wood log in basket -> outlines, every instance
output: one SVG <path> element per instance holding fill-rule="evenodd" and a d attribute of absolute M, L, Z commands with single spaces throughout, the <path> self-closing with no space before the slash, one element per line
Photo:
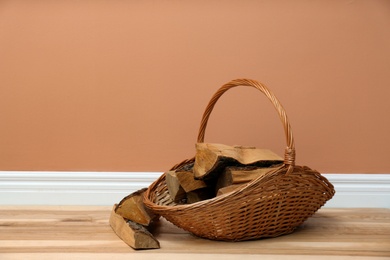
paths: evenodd
<path fill-rule="evenodd" d="M 166 172 L 166 180 L 168 191 L 170 195 L 172 200 L 180 204 L 189 204 L 214 197 L 214 192 L 208 186 L 204 181 L 195 179 L 193 173 L 192 168 L 192 164 L 176 171 L 170 171 Z"/>
<path fill-rule="evenodd" d="M 283 159 L 279 156 L 271 151 L 266 149 L 259 149 L 254 147 L 232 146 L 222 144 L 200 143 L 196 143 L 196 149 L 195 162 L 193 170 L 195 178 L 205 180 L 216 178 L 218 174 L 222 172 L 225 167 L 234 165 L 239 166 L 249 165 L 258 167 L 260 168 L 284 162 Z"/>
<path fill-rule="evenodd" d="M 224 171 L 219 175 L 217 183 L 215 188 L 217 192 L 221 189 L 223 189 L 220 193 L 226 193 L 233 188 L 225 189 L 224 188 L 231 186 L 237 187 L 241 184 L 247 183 L 261 176 L 263 176 L 270 172 L 274 171 L 280 168 L 283 165 L 276 165 L 269 167 L 264 168 L 252 167 L 254 166 L 246 167 L 235 167 L 237 166 L 230 167 L 226 167 Z"/>
<path fill-rule="evenodd" d="M 196 180 L 192 171 L 180 171 L 180 170 L 176 172 L 176 175 L 181 186 L 184 190 L 186 193 L 207 187 L 207 185 L 204 181 L 200 180 Z"/>
<path fill-rule="evenodd" d="M 167 172 L 166 173 L 166 180 L 168 191 L 172 200 L 177 203 L 181 203 L 185 201 L 186 199 L 186 193 L 182 186 L 180 184 L 175 171 L 169 171 Z"/>

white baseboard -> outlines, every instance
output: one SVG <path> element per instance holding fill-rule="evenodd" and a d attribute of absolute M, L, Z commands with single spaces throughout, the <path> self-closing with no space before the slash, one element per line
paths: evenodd
<path fill-rule="evenodd" d="M 0 171 L 0 205 L 112 205 L 119 202 L 123 197 L 137 190 L 148 186 L 162 174 L 161 172 L 47 172 L 25 171 Z M 330 208 L 351 207 L 358 208 L 390 208 L 390 174 L 323 174 L 335 187 L 337 195 L 324 206 Z"/>

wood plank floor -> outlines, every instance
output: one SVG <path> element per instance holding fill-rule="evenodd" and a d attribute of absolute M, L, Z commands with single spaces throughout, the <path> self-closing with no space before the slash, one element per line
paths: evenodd
<path fill-rule="evenodd" d="M 197 259 L 219 259 L 228 260 L 243 257 L 247 259 L 312 259 L 320 260 L 325 259 L 390 259 L 390 209 L 322 209 L 300 227 L 297 231 L 292 234 L 275 238 L 241 242 L 224 242 L 212 241 L 195 237 L 177 228 L 165 220 L 161 220 L 153 231 L 161 245 L 161 249 L 136 251 L 129 247 L 120 240 L 111 229 L 108 223 L 111 207 L 72 207 L 68 206 L 26 207 L 0 206 L 0 259 L 135 259 Z"/>

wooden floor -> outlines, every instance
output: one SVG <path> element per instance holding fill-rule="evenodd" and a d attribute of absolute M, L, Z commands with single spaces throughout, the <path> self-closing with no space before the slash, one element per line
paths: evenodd
<path fill-rule="evenodd" d="M 241 259 L 313 259 L 317 260 L 328 259 L 390 259 L 390 209 L 321 209 L 301 227 L 295 233 L 277 238 L 242 242 L 221 242 L 202 239 L 193 236 L 163 220 L 156 226 L 154 232 L 161 245 L 161 249 L 136 251 L 129 247 L 120 240 L 111 229 L 108 223 L 111 207 L 70 207 L 66 206 L 46 207 L 22 207 L 2 206 L 0 210 L 0 259 L 146 259 L 155 259 L 159 260 L 170 259 L 195 259 L 199 260 L 212 259 L 222 260 Z"/>

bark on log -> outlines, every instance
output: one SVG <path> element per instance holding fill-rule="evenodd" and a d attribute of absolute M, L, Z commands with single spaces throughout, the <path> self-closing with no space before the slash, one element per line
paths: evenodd
<path fill-rule="evenodd" d="M 140 249 L 155 249 L 160 248 L 160 243 L 145 227 L 130 220 L 127 220 L 120 215 L 115 212 L 116 205 L 112 209 L 109 221 L 110 225 L 119 238 L 120 238 L 128 245 L 137 250 Z"/>

